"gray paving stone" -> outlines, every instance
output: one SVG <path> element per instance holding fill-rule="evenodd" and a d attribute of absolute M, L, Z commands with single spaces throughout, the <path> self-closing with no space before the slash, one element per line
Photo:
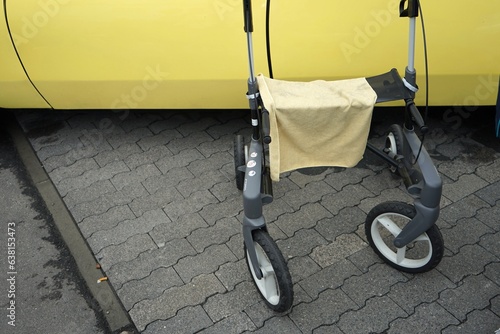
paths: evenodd
<path fill-rule="evenodd" d="M 374 175 L 370 175 L 366 177 L 362 180 L 361 185 L 367 189 L 374 194 L 379 195 L 388 189 L 393 188 L 397 188 L 403 185 L 402 179 L 400 177 L 396 177 L 393 173 L 391 173 L 389 169 L 383 169 L 383 170 Z"/>
<path fill-rule="evenodd" d="M 182 216 L 178 219 L 174 221 L 167 218 L 164 224 L 158 225 L 154 227 L 150 234 L 153 239 L 157 245 L 161 246 L 170 241 L 175 239 L 179 239 L 188 237 L 192 232 L 198 229 L 207 227 L 208 226 L 201 216 L 196 213 L 191 213 Z"/>
<path fill-rule="evenodd" d="M 117 190 L 121 190 L 127 186 L 133 186 L 137 184 L 142 182 L 150 177 L 159 175 L 161 174 L 154 164 L 146 164 L 139 166 L 132 171 L 129 171 L 117 174 L 112 177 L 111 181 Z"/>
<path fill-rule="evenodd" d="M 199 332 L 201 334 L 213 334 L 228 333 L 232 332 L 241 333 L 245 331 L 250 331 L 255 329 L 255 326 L 249 318 L 244 312 L 235 312 L 235 313 L 220 321 L 214 324 L 214 325 Z"/>
<path fill-rule="evenodd" d="M 347 259 L 355 265 L 360 271 L 364 273 L 368 271 L 370 267 L 377 263 L 383 263 L 383 260 L 377 256 L 371 247 L 365 247 L 359 251 L 347 257 Z"/>
<path fill-rule="evenodd" d="M 159 268 L 167 268 L 172 266 L 178 262 L 182 258 L 196 254 L 196 252 L 188 242 L 184 239 L 177 239 L 167 243 L 163 247 L 151 249 L 141 253 L 135 258 L 129 261 L 120 262 L 113 265 L 110 269 L 106 271 L 115 289 L 118 289 L 125 283 L 132 280 L 140 280 L 150 275 L 155 270 Z"/>
<path fill-rule="evenodd" d="M 94 253 L 99 253 L 102 249 L 111 245 L 117 245 L 124 242 L 134 235 L 147 234 L 156 227 L 164 224 L 166 225 L 171 222 L 161 209 L 147 212 L 143 215 L 141 217 L 130 220 L 121 221 L 114 227 L 110 229 L 103 229 L 96 232 L 90 237 L 87 240 Z"/>
<path fill-rule="evenodd" d="M 379 196 L 373 197 L 368 197 L 361 200 L 358 206 L 359 210 L 360 209 L 367 214 L 376 206 L 388 201 L 398 201 L 408 203 L 413 203 L 413 198 L 409 196 L 407 192 L 402 186 L 398 188 L 392 188 L 384 190 Z"/>
<path fill-rule="evenodd" d="M 302 280 L 306 280 L 312 275 L 320 271 L 321 267 L 308 256 L 299 256 L 287 260 L 287 263 L 291 277 L 293 282 L 301 282 Z"/>
<path fill-rule="evenodd" d="M 167 205 L 175 201 L 182 201 L 183 199 L 182 195 L 174 188 L 168 187 L 164 187 L 152 194 L 150 194 L 144 189 L 145 194 L 142 196 L 138 196 L 129 200 L 127 203 L 136 216 L 141 216 L 145 212 L 160 208 L 164 209 Z"/>
<path fill-rule="evenodd" d="M 500 262 L 494 262 L 485 266 L 485 268 L 484 275 L 492 281 L 496 283 L 496 284 L 500 286 Z"/>
<path fill-rule="evenodd" d="M 50 172 L 50 178 L 54 184 L 58 184 L 62 180 L 67 178 L 76 177 L 81 175 L 85 172 L 89 170 L 99 169 L 99 166 L 93 158 L 89 158 L 87 159 L 82 159 L 77 161 L 73 164 L 69 166 L 63 166 L 56 168 Z"/>
<path fill-rule="evenodd" d="M 500 202 L 497 202 L 496 205 L 491 208 L 486 208 L 480 209 L 477 213 L 476 218 L 480 220 L 485 224 L 496 231 L 500 231 L 500 225 L 498 222 L 498 218 L 500 215 Z"/>
<path fill-rule="evenodd" d="M 496 234 L 490 233 L 482 236 L 480 240 L 479 244 L 492 254 L 498 258 L 500 261 L 500 234 Z"/>
<path fill-rule="evenodd" d="M 325 170 L 318 174 L 309 175 L 311 174 L 306 174 L 297 170 L 298 171 L 292 171 L 288 177 L 288 179 L 297 185 L 301 188 L 303 188 L 308 184 L 310 183 L 324 181 L 326 176 L 329 174 L 334 172 L 334 167 L 330 168 L 329 166 L 329 168 L 325 168 L 323 169 Z M 318 167 L 321 168 L 323 167 Z"/>
<path fill-rule="evenodd" d="M 232 200 L 238 198 L 241 200 L 241 194 L 239 190 L 235 187 L 234 172 L 233 166 L 231 163 L 231 174 L 230 176 L 222 170 L 219 171 L 223 177 L 222 181 L 218 183 L 210 185 L 209 190 L 219 201 L 223 202 Z"/>
<path fill-rule="evenodd" d="M 214 225 L 218 221 L 225 218 L 234 217 L 238 216 L 243 209 L 242 198 L 238 197 L 230 198 L 222 202 L 209 204 L 203 207 L 199 213 L 209 225 Z"/>
<path fill-rule="evenodd" d="M 86 218 L 78 224 L 80 230 L 85 238 L 90 237 L 94 233 L 102 229 L 110 229 L 116 226 L 120 221 L 129 220 L 136 218 L 136 217 L 127 205 L 122 205 L 120 206 L 113 207 L 104 213 L 103 214 L 91 216 Z"/>
<path fill-rule="evenodd" d="M 190 307 L 186 307 L 178 311 L 178 313 L 173 317 L 165 321 L 161 320 L 150 323 L 142 333 L 145 334 L 161 334 L 168 333 L 191 334 L 213 325 L 213 323 L 200 305 Z"/>
<path fill-rule="evenodd" d="M 244 259 L 245 255 L 244 252 L 243 242 L 243 238 L 242 233 L 235 235 L 232 237 L 230 239 L 226 244 L 226 245 L 238 259 Z"/>
<path fill-rule="evenodd" d="M 438 303 L 442 306 L 455 317 L 461 321 L 465 321 L 467 318 L 467 314 L 477 309 L 481 310 L 490 305 L 490 299 L 500 294 L 500 287 L 488 279 L 481 275 L 476 276 L 472 275 L 472 276 L 465 277 L 462 284 L 456 288 L 444 290 L 441 294 Z"/>
<path fill-rule="evenodd" d="M 111 163 L 101 168 L 94 170 L 90 170 L 85 172 L 80 176 L 72 178 L 68 178 L 63 180 L 57 184 L 57 188 L 61 196 L 65 196 L 70 191 L 87 187 L 96 182 L 100 181 L 109 180 L 115 175 L 120 173 L 129 171 L 128 167 L 121 161 L 116 161 L 118 162 Z"/>
<path fill-rule="evenodd" d="M 187 169 L 196 176 L 200 176 L 206 173 L 211 170 L 218 171 L 226 164 L 229 162 L 233 162 L 233 157 L 227 152 L 217 152 L 210 156 L 210 157 L 199 160 L 195 160 L 189 163 Z"/>
<path fill-rule="evenodd" d="M 406 318 L 401 318 L 397 319 L 390 324 L 390 327 L 387 333 L 391 334 L 410 333 L 414 333 L 417 328 L 419 333 L 424 334 L 434 334 L 439 332 L 444 328 L 450 325 L 456 325 L 460 322 L 435 301 L 434 302 L 429 304 L 425 303 L 422 304 L 417 307 L 415 313 Z"/>
<path fill-rule="evenodd" d="M 342 291 L 346 293 L 358 306 L 363 307 L 368 299 L 373 297 L 382 296 L 388 293 L 393 285 L 399 282 L 406 282 L 407 278 L 401 273 L 394 269 L 382 264 L 377 264 L 369 268 L 368 272 L 358 276 L 353 276 L 347 279 L 341 287 Z"/>
<path fill-rule="evenodd" d="M 132 206 L 137 199 L 147 195 L 147 191 L 141 186 L 139 185 L 134 187 L 128 187 L 113 193 L 107 193 L 92 201 L 78 204 L 71 208 L 71 212 L 76 221 L 80 222 L 86 218 L 92 216 L 104 214 L 112 208 L 118 206 L 130 204 L 133 211 Z M 157 206 L 148 209 L 147 207 L 142 211 L 133 212 L 137 217 L 142 215 L 146 211 L 150 211 L 159 207 Z"/>
<path fill-rule="evenodd" d="M 219 268 L 215 273 L 220 282 L 225 286 L 226 290 L 230 291 L 234 290 L 235 287 L 242 282 L 251 280 L 251 275 L 247 266 L 246 259 L 241 259 L 235 262 L 229 262 L 222 265 Z"/>
<path fill-rule="evenodd" d="M 466 245 L 459 250 L 459 253 L 450 257 L 444 257 L 440 263 L 436 268 L 453 282 L 457 283 L 465 277 L 469 275 L 476 275 L 482 273 L 486 265 L 492 262 L 498 261 L 498 259 L 478 245 Z"/>
<path fill-rule="evenodd" d="M 333 218 L 329 218 L 319 221 L 315 228 L 323 237 L 330 241 L 335 240 L 339 236 L 343 234 L 355 232 L 358 229 L 359 225 L 364 223 L 366 218 L 366 214 L 357 207 L 349 207 L 341 210 Z"/>
<path fill-rule="evenodd" d="M 120 127 L 126 132 L 129 132 L 135 129 L 145 127 L 159 120 L 162 120 L 163 118 L 161 115 L 153 112 L 136 112 L 134 111 L 129 113 L 125 119 L 120 123 Z"/>
<path fill-rule="evenodd" d="M 132 280 L 125 283 L 116 291 L 125 308 L 130 311 L 134 304 L 140 301 L 148 299 L 150 300 L 158 297 L 166 290 L 176 286 L 180 286 L 184 284 L 180 278 L 172 267 L 166 268 L 160 267 L 160 268 L 153 270 L 150 275 L 138 280 Z"/>
<path fill-rule="evenodd" d="M 370 298 L 366 303 L 366 305 L 359 310 L 347 312 L 341 315 L 340 319 L 337 325 L 344 333 L 380 333 L 387 329 L 392 321 L 398 318 L 407 316 L 409 315 L 387 296 Z"/>
<path fill-rule="evenodd" d="M 277 199 L 275 198 L 271 204 L 264 206 L 263 211 L 264 216 L 267 222 L 274 222 L 281 216 L 288 213 L 292 213 L 295 211 L 281 198 Z M 243 205 L 242 198 L 239 198 L 240 208 L 242 211 Z"/>
<path fill-rule="evenodd" d="M 233 218 L 228 218 L 219 220 L 215 225 L 208 227 L 204 228 L 200 228 L 192 232 L 187 238 L 187 239 L 193 246 L 198 252 L 201 252 L 209 246 L 216 244 L 222 244 L 228 241 L 233 236 L 239 233 L 242 233 L 242 228 L 240 223 L 236 218 L 232 217 Z"/>
<path fill-rule="evenodd" d="M 172 156 L 172 153 L 163 145 L 159 146 L 155 146 L 144 152 L 141 149 L 141 152 L 129 155 L 123 159 L 126 165 L 132 170 L 142 165 L 147 164 L 152 164 L 158 161 L 163 158 L 170 157 Z"/>
<path fill-rule="evenodd" d="M 153 136 L 153 133 L 149 129 L 145 127 L 140 127 L 142 128 L 137 128 L 125 133 L 121 133 L 115 134 L 114 133 L 107 138 L 107 142 L 115 149 L 123 145 L 136 143 L 146 137 Z"/>
<path fill-rule="evenodd" d="M 483 179 L 491 183 L 493 183 L 499 180 L 500 178 L 500 159 L 497 158 L 494 162 L 488 165 L 478 167 L 475 174 L 479 176 Z"/>
<path fill-rule="evenodd" d="M 283 200 L 288 204 L 295 210 L 299 210 L 303 205 L 310 203 L 314 203 L 320 201 L 324 195 L 337 193 L 331 186 L 330 186 L 324 182 L 313 182 L 309 183 L 304 187 L 296 190 L 292 190 L 288 192 L 283 196 Z"/>
<path fill-rule="evenodd" d="M 322 325 L 330 325 L 335 323 L 344 312 L 357 308 L 356 304 L 343 292 L 339 289 L 333 290 L 329 289 L 321 293 L 318 298 L 310 303 L 303 303 L 295 307 L 290 314 L 290 317 L 303 333 L 312 333 L 312 330 Z"/>
<path fill-rule="evenodd" d="M 156 244 L 152 240 L 148 234 L 139 234 L 131 237 L 121 244 L 108 246 L 95 255 L 104 271 L 108 270 L 112 266 L 118 263 L 129 261 L 138 257 L 142 253 L 156 248 Z"/>
<path fill-rule="evenodd" d="M 167 148 L 175 155 L 185 150 L 192 149 L 196 148 L 203 143 L 213 141 L 213 138 L 205 132 L 195 132 L 183 138 L 176 139 L 172 140 L 167 144 Z"/>
<path fill-rule="evenodd" d="M 344 284 L 344 281 L 354 275 L 360 275 L 361 271 L 356 268 L 349 260 L 342 260 L 309 276 L 309 278 L 302 280 L 299 284 L 309 296 L 315 299 L 322 292 L 328 289 L 336 289 Z"/>
<path fill-rule="evenodd" d="M 165 205 L 164 210 L 169 217 L 173 220 L 177 220 L 180 216 L 185 214 L 198 212 L 207 205 L 219 202 L 207 189 L 203 191 L 199 191 L 192 194 L 186 199 L 173 202 L 169 203 Z"/>
<path fill-rule="evenodd" d="M 479 209 L 484 208 L 489 208 L 489 205 L 484 201 L 475 195 L 474 194 L 466 197 L 462 199 L 447 206 L 440 211 L 440 218 L 453 225 L 455 225 L 460 219 L 465 218 L 470 218 L 476 215 Z"/>
<path fill-rule="evenodd" d="M 64 167 L 68 167 L 76 163 L 77 161 L 85 159 L 90 159 L 97 155 L 99 152 L 109 150 L 109 148 L 105 148 L 98 150 L 91 146 L 85 146 L 80 142 L 74 149 L 62 155 L 54 156 L 48 158 L 42 162 L 44 169 L 49 173 L 58 168 Z"/>
<path fill-rule="evenodd" d="M 51 157 L 64 155 L 74 150 L 81 143 L 78 137 L 72 138 L 64 138 L 57 143 L 53 145 L 46 145 L 37 149 L 37 155 L 40 161 L 44 161 Z"/>
<path fill-rule="evenodd" d="M 188 116 L 184 113 L 177 113 L 173 114 L 165 115 L 166 119 L 162 120 L 159 120 L 152 123 L 148 126 L 150 128 L 153 133 L 157 134 L 163 131 L 176 128 L 182 124 L 186 122 L 190 122 L 190 120 Z"/>
<path fill-rule="evenodd" d="M 310 257 L 323 268 L 331 265 L 359 251 L 368 246 L 364 241 L 354 234 L 343 234 L 335 239 L 334 241 L 329 244 L 325 245 L 321 245 L 315 248 L 311 253 Z"/>
<path fill-rule="evenodd" d="M 301 229 L 307 229 L 315 226 L 318 221 L 327 217 L 331 217 L 331 213 L 326 210 L 323 206 L 317 203 L 313 203 L 311 204 L 307 204 L 301 207 L 300 210 L 290 214 L 284 214 L 278 218 L 275 223 L 288 237 L 293 236 L 295 232 Z"/>
<path fill-rule="evenodd" d="M 298 185 L 293 182 L 287 177 L 282 176 L 279 181 L 280 182 L 273 182 L 273 195 L 275 200 L 280 199 L 284 196 L 290 191 L 296 190 L 300 188 Z"/>
<path fill-rule="evenodd" d="M 324 196 L 321 201 L 321 204 L 333 214 L 336 215 L 341 210 L 346 207 L 352 207 L 360 204 L 362 200 L 368 197 L 374 197 L 373 193 L 368 190 L 362 186 L 358 184 L 344 186 L 342 190 L 335 194 L 327 195 Z"/>
<path fill-rule="evenodd" d="M 316 247 L 320 245 L 324 245 L 328 243 L 326 239 L 314 229 L 304 229 L 296 232 L 294 236 L 285 240 L 281 240 L 277 242 L 277 244 L 281 251 L 284 257 L 289 259 L 295 257 L 300 256 L 304 256 L 310 254 L 312 250 Z"/>
<path fill-rule="evenodd" d="M 203 306 L 205 310 L 212 320 L 216 322 L 228 317 L 233 314 L 244 310 L 245 308 L 258 302 L 261 300 L 259 295 L 253 283 L 251 282 L 242 282 L 235 287 L 232 291 L 216 294 L 208 298 Z"/>
<path fill-rule="evenodd" d="M 445 241 L 445 247 L 452 251 L 455 255 L 464 245 L 471 245 L 477 243 L 481 238 L 485 234 L 493 232 L 491 229 L 480 221 L 474 218 L 465 218 L 467 219 L 462 219 L 456 222 L 454 227 L 447 229 L 441 229 L 441 232 Z"/>
<path fill-rule="evenodd" d="M 488 203 L 492 206 L 494 206 L 496 202 L 500 200 L 500 181 L 498 181 L 494 183 L 485 187 L 477 192 L 476 195 Z"/>
<path fill-rule="evenodd" d="M 298 334 L 302 333 L 295 324 L 291 321 L 289 317 L 282 316 L 280 317 L 274 317 L 267 321 L 264 326 L 253 332 L 257 334 L 272 334 L 279 333 Z"/>
<path fill-rule="evenodd" d="M 466 197 L 487 186 L 488 186 L 488 183 L 479 177 L 474 174 L 466 174 L 459 177 L 457 181 L 450 183 L 443 183 L 443 195 L 445 196 L 454 202 Z"/>
<path fill-rule="evenodd" d="M 216 139 L 217 139 L 230 133 L 232 137 L 236 134 L 241 134 L 244 136 L 249 138 L 251 131 L 251 126 L 246 120 L 243 114 L 237 111 L 233 111 L 229 114 L 225 114 L 223 119 L 221 119 L 222 124 L 215 124 L 210 127 L 206 129 L 206 132 Z M 234 119 L 227 119 L 232 116 Z M 248 115 L 247 111 L 243 112 Z"/>
<path fill-rule="evenodd" d="M 202 143 L 197 148 L 198 151 L 208 158 L 218 153 L 227 151 L 228 154 L 232 156 L 233 146 L 234 134 L 227 134 L 225 135 L 214 139 L 214 141 Z M 227 161 L 233 162 L 232 157 Z"/>
<path fill-rule="evenodd" d="M 187 149 L 176 153 L 172 156 L 170 156 L 160 159 L 155 163 L 162 173 L 164 174 L 170 170 L 176 168 L 184 167 L 188 166 L 191 162 L 204 159 L 204 156 L 197 150 L 193 148 Z"/>
<path fill-rule="evenodd" d="M 233 253 L 229 249 L 226 245 L 213 245 L 205 249 L 203 253 L 200 253 L 194 256 L 190 256 L 180 259 L 178 263 L 174 265 L 174 268 L 185 283 L 190 282 L 195 277 L 201 274 L 206 274 L 214 272 L 222 265 L 229 262 L 233 262 L 237 260 Z"/>
<path fill-rule="evenodd" d="M 181 139 L 183 136 L 176 130 L 165 130 L 160 133 L 145 137 L 141 138 L 137 141 L 137 145 L 144 151 L 147 151 L 159 147 L 163 147 L 170 152 L 166 146 L 172 141 L 177 139 Z"/>
<path fill-rule="evenodd" d="M 457 181 L 460 176 L 464 174 L 471 174 L 475 172 L 477 168 L 483 165 L 492 163 L 489 161 L 482 161 L 471 159 L 466 154 L 462 154 L 456 158 L 451 161 L 447 161 L 440 164 L 438 168 L 439 172 L 443 174 L 456 181 Z"/>
<path fill-rule="evenodd" d="M 313 330 L 313 334 L 345 334 L 335 325 L 329 325 L 325 326 L 321 326 Z"/>
<path fill-rule="evenodd" d="M 452 334 L 485 333 L 495 333 L 500 327 L 500 317 L 499 317 L 490 311 L 486 309 L 487 310 L 475 310 L 468 314 L 466 321 L 457 326 L 454 325 L 450 326 L 443 331 L 442 330 L 442 334 Z"/>
<path fill-rule="evenodd" d="M 229 181 L 226 177 L 217 170 L 209 170 L 200 175 L 197 175 L 193 178 L 187 178 L 180 181 L 176 187 L 179 192 L 186 198 L 195 192 L 210 189 L 215 185 L 219 183 L 223 183 Z"/>
<path fill-rule="evenodd" d="M 93 159 L 98 163 L 100 167 L 103 167 L 110 163 L 115 163 L 119 161 L 122 161 L 133 154 L 137 154 L 143 151 L 141 149 L 136 143 L 129 143 L 124 145 L 123 145 L 118 148 L 101 152 L 94 157 Z"/>
<path fill-rule="evenodd" d="M 491 300 L 491 311 L 495 313 L 496 315 L 500 317 L 500 295 L 495 297 Z"/>
<path fill-rule="evenodd" d="M 431 271 L 414 275 L 406 282 L 399 282 L 393 285 L 387 295 L 389 297 L 393 300 L 404 310 L 409 314 L 413 314 L 417 306 L 423 303 L 430 303 L 436 301 L 443 290 L 454 288 L 457 286 L 436 270 L 431 270 Z"/>
<path fill-rule="evenodd" d="M 116 189 L 113 185 L 109 180 L 105 180 L 96 182 L 87 187 L 78 188 L 71 191 L 67 193 L 64 197 L 64 201 L 66 205 L 70 208 L 83 203 L 93 201 L 104 195 L 116 192 Z"/>
<path fill-rule="evenodd" d="M 342 190 L 345 186 L 350 185 L 361 183 L 363 179 L 369 176 L 375 175 L 375 173 L 369 169 L 356 167 L 354 168 L 349 168 L 342 172 L 328 174 L 325 179 L 325 182 L 332 186 L 332 187 L 338 191 Z"/>
<path fill-rule="evenodd" d="M 217 119 L 216 119 L 206 113 L 198 114 L 197 117 L 190 122 L 186 122 L 180 125 L 176 128 L 183 136 L 187 136 L 196 133 L 203 132 L 212 126 L 221 124 Z"/>
<path fill-rule="evenodd" d="M 152 175 L 145 179 L 142 183 L 147 190 L 150 194 L 154 194 L 163 189 L 168 188 L 173 188 L 177 186 L 182 180 L 190 179 L 194 178 L 194 175 L 184 168 L 173 168 L 164 174 L 158 175 Z"/>
<path fill-rule="evenodd" d="M 213 274 L 202 275 L 195 278 L 188 284 L 166 290 L 161 296 L 151 300 L 144 300 L 135 304 L 129 313 L 139 331 L 144 330 L 147 325 L 152 322 L 158 320 L 166 320 L 176 315 L 178 310 L 190 306 L 195 306 L 201 303 L 211 296 L 215 294 L 224 292 L 225 289 Z"/>

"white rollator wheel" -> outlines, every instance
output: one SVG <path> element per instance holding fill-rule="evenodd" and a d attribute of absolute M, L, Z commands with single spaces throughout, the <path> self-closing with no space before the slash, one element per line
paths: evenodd
<path fill-rule="evenodd" d="M 391 266 L 401 271 L 412 273 L 417 273 L 429 271 L 438 265 L 442 258 L 444 250 L 444 244 L 442 236 L 437 226 L 433 225 L 425 232 L 403 248 L 396 248 L 393 244 L 394 239 L 399 235 L 404 227 L 416 216 L 416 209 L 411 205 L 400 202 L 385 202 L 378 205 L 371 210 L 368 215 L 365 224 L 365 232 L 370 245 L 378 256 Z"/>
<path fill-rule="evenodd" d="M 281 252 L 276 244 L 269 234 L 263 230 L 255 230 L 253 233 L 254 246 L 255 246 L 258 264 L 262 274 L 262 278 L 258 279 L 253 268 L 247 249 L 245 248 L 246 259 L 248 267 L 255 285 L 258 289 L 259 293 L 269 308 L 277 312 L 282 312 L 286 311 L 292 306 L 293 300 L 293 286 L 290 274 L 286 263 Z"/>

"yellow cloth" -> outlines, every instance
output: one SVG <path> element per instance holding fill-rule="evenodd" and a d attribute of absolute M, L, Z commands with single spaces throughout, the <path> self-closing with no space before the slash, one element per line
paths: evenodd
<path fill-rule="evenodd" d="M 353 167 L 362 159 L 367 141 L 373 109 L 377 96 L 375 92 L 364 78 L 333 81 L 326 81 L 320 80 L 309 82 L 298 82 L 277 80 L 264 77 L 262 74 L 257 77 L 260 93 L 265 106 L 270 114 L 270 124 L 271 130 L 270 159 L 271 179 L 278 182 L 280 173 L 306 167 L 332 166 L 347 167 Z"/>

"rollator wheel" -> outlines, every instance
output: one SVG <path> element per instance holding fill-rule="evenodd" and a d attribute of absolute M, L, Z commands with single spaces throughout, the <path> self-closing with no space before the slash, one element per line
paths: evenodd
<path fill-rule="evenodd" d="M 243 190 L 244 181 L 245 175 L 244 171 L 239 170 L 239 167 L 245 166 L 246 162 L 245 151 L 245 146 L 244 137 L 241 135 L 236 135 L 234 139 L 233 145 L 234 153 L 234 157 L 235 177 L 237 189 Z"/>
<path fill-rule="evenodd" d="M 434 225 L 409 244 L 402 248 L 396 248 L 393 244 L 394 239 L 401 231 L 416 215 L 416 209 L 411 205 L 400 202 L 384 202 L 373 208 L 369 213 L 365 222 L 365 232 L 370 245 L 378 256 L 391 266 L 401 271 L 412 273 L 417 273 L 429 271 L 438 265 L 443 256 L 444 248 L 444 242 L 441 234 L 438 228 Z"/>
<path fill-rule="evenodd" d="M 258 265 L 262 273 L 263 277 L 259 280 L 256 276 L 248 253 L 245 246 L 246 261 L 254 282 L 261 296 L 269 308 L 277 312 L 283 312 L 287 310 L 292 306 L 293 300 L 293 287 L 292 282 L 288 268 L 283 256 L 277 245 L 267 232 L 260 230 L 255 230 L 253 233 L 254 244 L 256 249 Z"/>
<path fill-rule="evenodd" d="M 389 128 L 386 139 L 385 148 L 389 149 L 393 154 L 403 155 L 404 139 L 403 131 L 401 126 L 396 124 L 392 124 Z M 390 165 L 390 171 L 395 174 L 400 175 L 398 168 Z"/>

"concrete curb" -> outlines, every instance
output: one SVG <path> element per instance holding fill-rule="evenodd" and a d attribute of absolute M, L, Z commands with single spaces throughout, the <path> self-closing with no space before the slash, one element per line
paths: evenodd
<path fill-rule="evenodd" d="M 19 125 L 13 117 L 7 121 L 10 123 L 8 129 L 21 159 L 52 216 L 57 227 L 63 239 L 71 253 L 85 282 L 94 298 L 102 310 L 110 329 L 112 333 L 138 333 L 136 328 L 115 292 L 113 288 L 106 282 L 97 283 L 100 278 L 104 276 L 104 272 L 96 267 L 98 263 L 70 213 L 49 177 L 42 166 L 31 145 Z"/>

